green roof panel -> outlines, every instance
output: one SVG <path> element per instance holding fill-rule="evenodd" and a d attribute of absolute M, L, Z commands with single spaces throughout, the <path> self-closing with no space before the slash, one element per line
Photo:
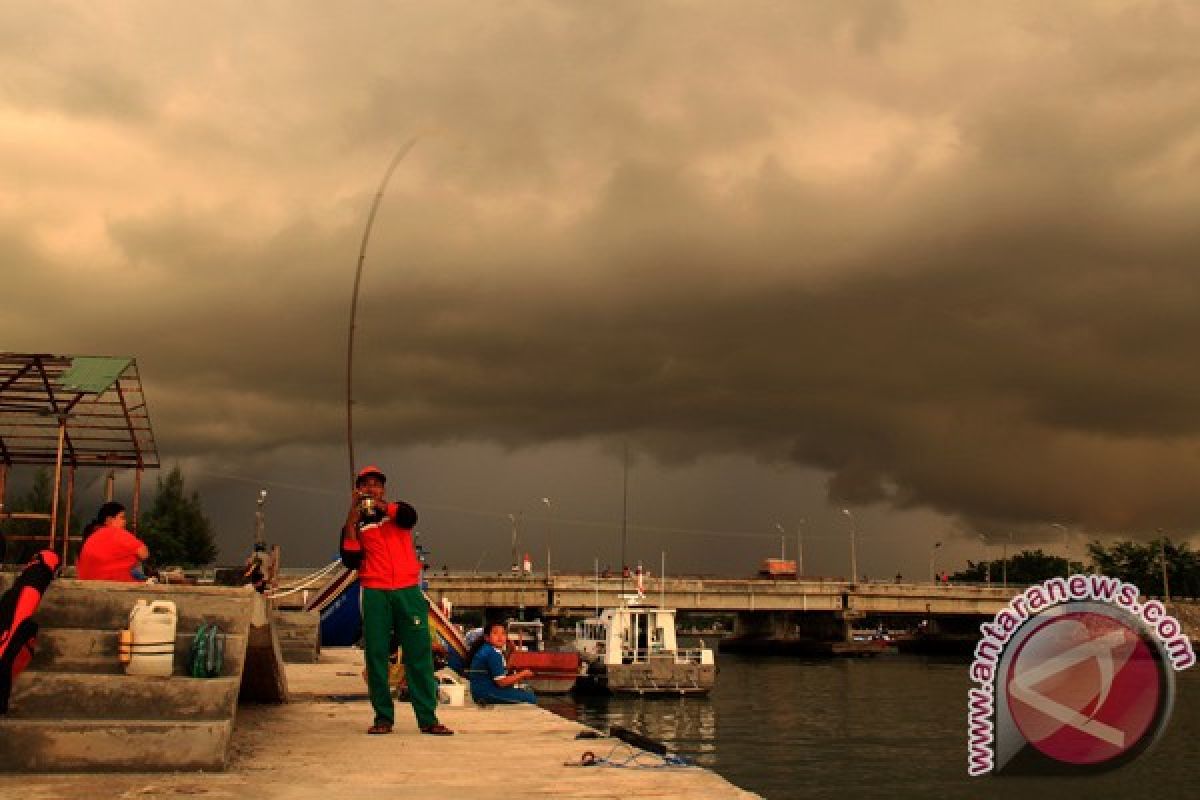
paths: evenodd
<path fill-rule="evenodd" d="M 76 357 L 72 359 L 71 366 L 61 376 L 61 386 L 65 389 L 91 393 L 101 393 L 111 387 L 132 362 L 132 358 L 116 357 Z"/>

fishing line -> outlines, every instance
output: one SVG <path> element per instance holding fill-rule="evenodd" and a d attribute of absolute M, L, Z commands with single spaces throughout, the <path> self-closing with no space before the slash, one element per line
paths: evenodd
<path fill-rule="evenodd" d="M 727 530 L 661 526 L 627 523 L 628 530 L 641 533 L 705 537 L 778 540 L 778 533 L 743 530 Z M 248 483 L 266 487 L 312 494 L 341 496 L 341 492 L 325 488 L 267 480 L 223 473 L 193 471 L 189 474 L 211 478 Z M 509 514 L 499 511 L 428 502 L 417 495 L 410 499 L 424 510 L 464 514 L 499 520 L 508 520 Z M 552 516 L 544 518 L 547 522 L 566 526 L 614 529 L 621 525 L 621 521 L 615 521 Z M 844 538 L 841 534 L 826 534 L 806 533 L 805 540 L 840 540 Z M 871 540 L 883 537 L 879 534 L 858 531 L 859 538 Z"/>

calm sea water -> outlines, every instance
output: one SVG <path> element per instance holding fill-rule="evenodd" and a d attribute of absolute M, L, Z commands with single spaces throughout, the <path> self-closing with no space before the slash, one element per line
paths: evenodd
<path fill-rule="evenodd" d="M 966 773 L 966 733 L 967 661 L 892 655 L 875 659 L 816 660 L 720 655 L 717 687 L 708 698 L 640 698 L 628 696 L 543 699 L 545 707 L 598 728 L 618 723 L 663 742 L 700 765 L 713 769 L 736 785 L 770 798 L 934 798 L 938 800 L 953 798 L 1183 798 L 1200 797 L 1200 667 L 1177 675 L 1177 699 L 1173 716 L 1162 738 L 1152 750 L 1125 767 L 1098 776 L 1050 778 L 970 778 Z"/>

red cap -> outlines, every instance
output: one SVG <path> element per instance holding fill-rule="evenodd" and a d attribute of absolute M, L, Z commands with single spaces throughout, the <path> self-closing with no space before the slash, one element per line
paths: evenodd
<path fill-rule="evenodd" d="M 355 486 L 359 486 L 367 477 L 374 477 L 386 484 L 386 476 L 377 466 L 371 465 L 363 468 L 358 474 L 355 481 Z"/>

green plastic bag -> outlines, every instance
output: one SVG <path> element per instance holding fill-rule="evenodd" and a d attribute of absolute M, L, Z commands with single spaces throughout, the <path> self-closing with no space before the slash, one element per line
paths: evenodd
<path fill-rule="evenodd" d="M 189 658 L 189 674 L 196 678 L 209 678 L 218 677 L 222 672 L 225 643 L 225 635 L 216 624 L 201 624 L 197 630 L 190 649 Z"/>

